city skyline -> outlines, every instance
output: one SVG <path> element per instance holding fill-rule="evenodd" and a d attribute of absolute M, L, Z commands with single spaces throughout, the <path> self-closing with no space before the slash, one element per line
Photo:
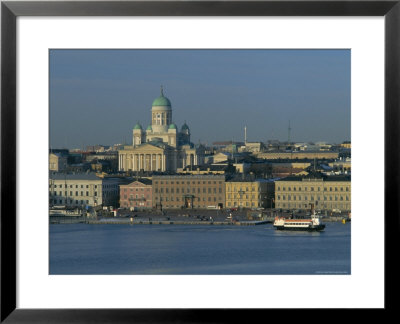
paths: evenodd
<path fill-rule="evenodd" d="M 150 123 L 150 112 L 152 101 L 160 95 L 160 85 L 172 103 L 173 121 L 180 128 L 185 121 L 191 129 L 193 143 L 211 143 L 217 141 L 244 141 L 244 130 L 246 126 L 247 141 L 287 140 L 290 120 L 290 140 L 298 142 L 321 142 L 340 143 L 350 139 L 350 50 L 256 50 L 50 50 L 50 148 L 84 148 L 88 145 L 131 144 L 133 126 L 139 121 L 145 129 Z"/>

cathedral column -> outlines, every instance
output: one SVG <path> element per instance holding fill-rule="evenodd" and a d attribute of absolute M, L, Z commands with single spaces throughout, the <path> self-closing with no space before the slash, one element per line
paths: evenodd
<path fill-rule="evenodd" d="M 152 171 L 152 158 L 153 154 L 150 153 L 149 156 L 149 171 Z"/>
<path fill-rule="evenodd" d="M 166 167 L 165 162 L 166 162 L 165 155 L 162 155 L 162 169 L 160 170 L 165 171 Z"/>
<path fill-rule="evenodd" d="M 161 164 L 161 154 L 157 154 L 157 170 L 162 169 Z"/>

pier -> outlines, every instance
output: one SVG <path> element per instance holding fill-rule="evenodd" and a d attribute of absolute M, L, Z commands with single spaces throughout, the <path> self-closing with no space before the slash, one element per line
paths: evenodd
<path fill-rule="evenodd" d="M 111 213 L 102 211 L 92 214 L 83 213 L 74 215 L 59 214 L 51 214 L 49 220 L 50 224 L 74 224 L 78 223 L 95 224 L 101 224 L 142 225 L 204 225 L 227 226 L 254 226 L 273 223 L 276 216 L 290 217 L 289 214 L 273 212 L 264 213 L 257 217 L 252 216 L 255 212 L 249 213 L 245 211 L 237 211 L 230 213 L 223 211 L 199 210 L 181 211 L 183 210 L 169 210 L 167 211 L 142 211 L 132 212 L 126 211 L 116 217 Z M 322 222 L 341 222 L 344 221 L 349 223 L 350 219 L 344 215 L 322 216 Z M 308 217 L 304 213 L 303 217 Z"/>
<path fill-rule="evenodd" d="M 172 220 L 167 221 L 163 220 L 133 220 L 135 221 L 117 219 L 113 220 L 114 219 L 103 219 L 101 220 L 89 220 L 85 223 L 90 224 L 112 224 L 135 225 L 222 225 L 245 226 L 253 226 L 271 223 L 270 221 L 238 221 L 234 222 L 226 221 L 192 221 L 190 220 L 186 221 L 178 220 L 170 221 Z"/>

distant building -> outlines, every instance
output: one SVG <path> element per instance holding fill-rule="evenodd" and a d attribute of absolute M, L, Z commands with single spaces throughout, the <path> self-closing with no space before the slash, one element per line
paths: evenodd
<path fill-rule="evenodd" d="M 221 152 L 222 153 L 218 153 L 212 156 L 212 162 L 215 163 L 227 162 L 232 156 L 232 154 L 231 153 Z"/>
<path fill-rule="evenodd" d="M 225 169 L 227 168 L 227 165 L 204 165 L 202 166 L 197 166 L 193 167 L 189 166 L 183 169 L 179 169 L 178 168 L 177 173 L 182 174 L 190 174 L 194 175 L 209 174 L 224 174 L 226 173 Z"/>
<path fill-rule="evenodd" d="M 310 209 L 310 204 L 313 204 L 316 209 L 331 211 L 351 211 L 351 180 L 350 176 L 328 176 L 318 173 L 311 173 L 306 176 L 292 176 L 279 180 L 275 182 L 275 207 L 285 209 L 296 209 L 305 210 Z"/>
<path fill-rule="evenodd" d="M 226 203 L 226 207 L 230 208 L 234 207 L 245 208 L 271 208 L 273 204 L 274 194 L 274 182 L 270 180 L 262 179 L 256 179 L 254 180 L 238 178 L 234 180 L 230 180 L 225 183 Z"/>
<path fill-rule="evenodd" d="M 349 141 L 344 141 L 341 145 L 342 149 L 343 148 L 351 149 L 351 142 Z"/>
<path fill-rule="evenodd" d="M 82 207 L 83 208 L 87 206 L 94 207 L 103 205 L 116 207 L 118 203 L 119 187 L 121 180 L 120 178 L 101 178 L 92 173 L 74 174 L 51 173 L 49 177 L 49 202 L 50 206 Z"/>
<path fill-rule="evenodd" d="M 50 153 L 49 156 L 49 170 L 52 171 L 57 171 L 55 172 L 63 171 L 67 169 L 67 157 L 66 157 L 59 153 Z"/>
<path fill-rule="evenodd" d="M 272 168 L 272 177 L 275 178 L 284 178 L 293 175 L 306 175 L 309 173 L 302 168 L 282 167 L 278 167 L 278 166 Z"/>
<path fill-rule="evenodd" d="M 254 153 L 263 152 L 266 148 L 265 144 L 261 142 L 246 142 L 244 146 L 242 146 L 239 148 L 239 152 L 252 152 Z"/>
<path fill-rule="evenodd" d="M 225 175 L 172 175 L 170 176 L 153 176 L 153 206 L 159 208 L 179 208 L 183 209 L 202 208 L 223 208 L 225 204 Z"/>
<path fill-rule="evenodd" d="M 149 209 L 153 207 L 152 194 L 152 181 L 147 179 L 139 179 L 128 184 L 120 185 L 120 207 L 130 209 Z"/>
<path fill-rule="evenodd" d="M 347 159 L 342 159 L 329 163 L 329 166 L 333 168 L 334 169 L 336 169 L 344 171 L 351 171 L 351 158 L 345 158 Z"/>
<path fill-rule="evenodd" d="M 336 159 L 340 156 L 338 152 L 323 151 L 306 151 L 296 152 L 298 151 L 292 152 L 284 152 L 270 151 L 272 152 L 256 153 L 255 155 L 257 158 L 270 160 L 271 159 L 327 159 Z"/>

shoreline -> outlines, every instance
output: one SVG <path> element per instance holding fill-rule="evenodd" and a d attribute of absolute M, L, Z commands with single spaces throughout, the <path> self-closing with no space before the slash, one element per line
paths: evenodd
<path fill-rule="evenodd" d="M 82 223 L 94 225 L 101 224 L 144 225 L 204 225 L 227 226 L 252 226 L 273 223 L 276 216 L 289 216 L 290 214 L 283 212 L 268 211 L 263 213 L 256 211 L 251 211 L 241 210 L 232 212 L 216 210 L 192 210 L 188 211 L 176 210 L 169 210 L 167 211 L 153 211 L 121 212 L 120 216 L 115 216 L 109 212 L 100 211 L 97 215 L 86 215 L 82 214 L 68 215 L 59 214 L 57 215 L 50 215 L 49 220 L 49 224 L 71 224 Z M 336 214 L 330 216 L 326 215 L 321 217 L 322 223 L 339 222 L 349 222 L 352 220 L 345 215 Z M 307 216 L 303 213 L 298 216 Z"/>
<path fill-rule="evenodd" d="M 66 216 L 64 217 L 52 217 L 49 222 L 49 224 L 74 224 L 103 225 L 199 225 L 222 226 L 253 226 L 269 224 L 273 223 L 273 218 L 269 218 L 257 220 L 249 220 L 245 219 L 232 221 L 230 220 L 199 220 L 163 219 L 141 219 L 119 218 L 86 219 L 83 217 L 72 217 Z M 322 219 L 322 223 L 334 223 L 332 222 L 342 223 L 344 219 L 346 224 L 352 221 L 342 217 L 328 217 Z"/>

